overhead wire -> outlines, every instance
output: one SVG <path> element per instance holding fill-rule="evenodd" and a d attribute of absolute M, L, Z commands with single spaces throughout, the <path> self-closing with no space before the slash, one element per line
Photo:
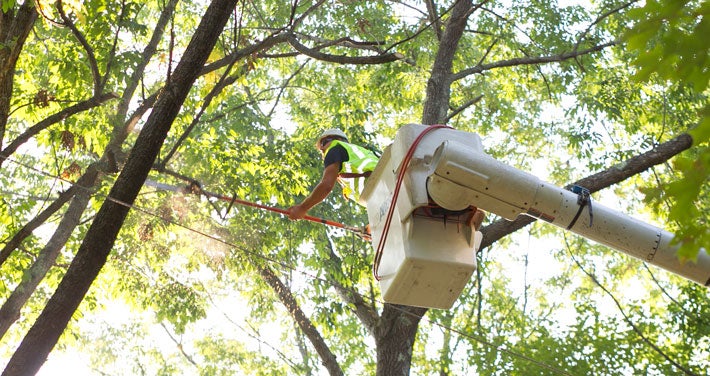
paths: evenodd
<path fill-rule="evenodd" d="M 249 330 L 232 319 L 232 318 L 222 307 L 217 304 L 205 285 L 201 281 L 197 281 L 205 292 L 206 296 L 213 308 L 217 310 L 227 321 L 248 336 L 260 343 L 268 347 L 278 355 L 278 357 L 286 363 L 295 371 L 299 368 L 296 363 L 293 361 L 277 347 L 273 345 L 266 339 L 261 336 L 257 330 L 250 326 Z"/>
<path fill-rule="evenodd" d="M 611 299 L 624 320 L 641 339 L 644 342 L 658 354 L 672 365 L 687 375 L 696 375 L 692 372 L 687 368 L 676 361 L 668 354 L 652 339 L 647 336 L 643 331 L 641 325 L 637 325 L 627 313 L 619 300 L 595 275 L 593 271 L 589 271 L 578 259 L 575 255 L 567 238 L 567 233 L 563 233 L 563 237 L 567 253 L 569 256 L 583 273 L 598 287 Z"/>
<path fill-rule="evenodd" d="M 241 252 L 261 259 L 270 263 L 295 272 L 313 280 L 317 280 L 333 287 L 335 287 L 333 283 L 324 278 L 284 262 L 255 251 L 251 251 L 243 248 L 236 244 L 191 227 L 169 218 L 165 218 L 160 214 L 133 204 L 128 203 L 114 198 L 102 193 L 94 192 L 94 196 L 98 196 L 117 204 L 147 215 L 158 218 L 168 223 L 182 228 L 186 230 L 223 244 Z M 461 336 L 489 347 L 494 350 L 529 362 L 536 365 L 562 375 L 573 376 L 569 372 L 539 361 L 529 356 L 523 354 L 495 344 L 483 338 L 475 336 L 453 327 L 442 324 L 426 317 L 421 317 L 421 319 L 429 323 L 442 329 L 448 330 Z M 35 171 L 44 176 L 74 185 L 75 183 L 62 177 L 41 170 L 35 167 L 17 161 L 11 158 L 0 156 L 0 158 L 28 169 Z M 415 317 L 416 315 L 401 308 L 391 304 L 392 308 L 406 315 Z M 365 296 L 355 288 L 351 287 L 339 286 L 361 296 Z M 90 190 L 90 188 L 77 185 L 78 189 Z M 387 303 L 377 298 L 376 302 L 382 305 Z"/>

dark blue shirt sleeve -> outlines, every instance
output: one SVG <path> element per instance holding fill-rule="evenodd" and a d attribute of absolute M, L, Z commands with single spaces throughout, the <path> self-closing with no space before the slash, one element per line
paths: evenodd
<path fill-rule="evenodd" d="M 341 164 L 349 160 L 348 153 L 342 145 L 336 145 L 330 148 L 324 158 L 324 168 L 334 163 L 339 163 L 339 169 L 342 168 Z"/>

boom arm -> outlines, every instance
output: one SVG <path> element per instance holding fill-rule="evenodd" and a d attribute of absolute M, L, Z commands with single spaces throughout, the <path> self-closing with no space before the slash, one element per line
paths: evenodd
<path fill-rule="evenodd" d="M 542 219 L 551 224 L 567 229 L 584 237 L 618 250 L 706 286 L 710 285 L 710 258 L 704 249 L 700 250 L 697 262 L 680 262 L 676 254 L 677 247 L 669 245 L 674 235 L 666 231 L 596 203 L 592 204 L 586 191 L 578 188 L 578 193 L 551 185 L 530 174 L 506 165 L 485 154 L 455 141 L 446 141 L 436 149 L 433 160 L 434 173 L 430 175 L 427 183 L 428 193 L 437 204 L 448 209 L 456 209 L 466 204 L 473 205 L 511 220 L 522 214 Z"/>

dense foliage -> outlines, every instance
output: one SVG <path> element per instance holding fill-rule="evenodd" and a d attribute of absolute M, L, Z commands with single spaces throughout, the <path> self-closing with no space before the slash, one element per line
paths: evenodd
<path fill-rule="evenodd" d="M 709 111 L 707 98 L 710 70 L 707 2 L 661 0 L 644 3 L 609 1 L 368 1 L 238 2 L 179 111 L 156 159 L 145 158 L 134 148 L 161 119 L 161 101 L 173 93 L 178 64 L 194 59 L 185 52 L 206 11 L 205 1 L 134 2 L 104 0 L 3 2 L 0 26 L 0 194 L 0 365 L 7 365 L 52 299 L 62 299 L 58 285 L 66 276 L 97 217 L 109 204 L 131 207 L 116 239 L 107 238 L 111 253 L 54 347 L 44 368 L 48 373 L 69 363 L 79 371 L 94 374 L 314 375 L 319 374 L 542 374 L 706 374 L 710 366 L 710 301 L 707 289 L 631 257 L 541 223 L 511 223 L 490 214 L 481 230 L 489 241 L 477 255 L 478 269 L 452 310 L 430 310 L 385 304 L 372 274 L 373 246 L 353 233 L 313 222 L 291 221 L 278 214 L 201 194 L 207 192 L 282 209 L 300 201 L 321 177 L 321 161 L 312 141 L 323 128 L 341 128 L 357 143 L 384 150 L 402 124 L 438 122 L 481 135 L 488 154 L 561 187 L 588 177 L 594 181 L 594 200 L 679 233 L 682 259 L 693 259 L 708 242 Z M 309 214 L 357 227 L 366 225 L 366 210 L 343 199 L 337 190 Z M 127 161 L 144 158 L 153 168 L 134 202 L 116 202 L 107 196 L 121 184 Z M 643 157 L 690 133 L 693 144 L 654 163 Z M 644 167 L 626 179 L 592 179 L 600 172 L 622 170 L 634 156 Z"/>

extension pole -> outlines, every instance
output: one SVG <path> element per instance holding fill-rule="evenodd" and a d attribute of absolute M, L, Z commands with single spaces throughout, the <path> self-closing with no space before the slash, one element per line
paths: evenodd
<path fill-rule="evenodd" d="M 237 197 L 230 197 L 207 191 L 202 189 L 198 183 L 194 183 L 188 186 L 183 187 L 170 185 L 157 182 L 147 179 L 145 185 L 163 190 L 185 193 L 204 194 L 206 197 L 218 199 L 229 203 L 252 207 L 277 213 L 288 216 L 288 211 L 284 209 L 279 208 L 256 203 L 236 198 Z M 356 233 L 364 239 L 370 241 L 371 239 L 370 234 L 366 233 L 363 229 L 322 218 L 306 215 L 303 219 L 313 222 L 344 229 Z"/>

